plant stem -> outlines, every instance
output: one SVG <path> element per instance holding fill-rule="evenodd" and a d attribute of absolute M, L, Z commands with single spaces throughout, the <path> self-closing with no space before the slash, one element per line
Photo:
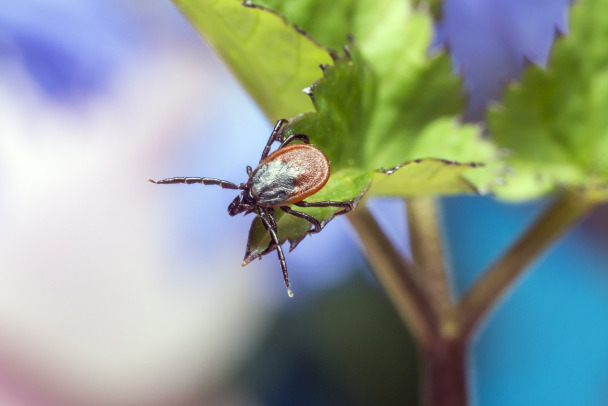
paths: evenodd
<path fill-rule="evenodd" d="M 429 293 L 429 299 L 437 315 L 435 330 L 437 334 L 431 342 L 421 348 L 422 369 L 421 374 L 421 390 L 422 404 L 426 406 L 468 406 L 467 365 L 467 342 L 459 337 L 456 308 L 452 299 L 443 255 L 442 240 L 439 227 L 436 200 L 429 197 L 407 199 L 408 222 L 411 248 L 417 268 L 421 270 L 424 283 Z"/>
<path fill-rule="evenodd" d="M 439 338 L 435 343 L 422 353 L 422 406 L 468 406 L 467 365 L 467 340 Z"/>
<path fill-rule="evenodd" d="M 367 257 L 371 264 L 373 270 L 395 306 L 398 312 L 405 322 L 419 345 L 423 345 L 430 342 L 436 325 L 434 312 L 430 304 L 428 294 L 418 272 L 412 264 L 405 260 L 382 230 L 372 215 L 366 207 L 362 205 L 347 216 L 357 233 L 367 252 Z"/>
<path fill-rule="evenodd" d="M 458 308 L 459 322 L 462 337 L 466 339 L 473 333 L 480 322 L 502 295 L 511 287 L 514 280 L 521 275 L 528 265 L 550 244 L 585 214 L 594 206 L 594 202 L 570 195 L 565 195 L 548 208 L 528 231 L 490 268 L 464 296 Z"/>
<path fill-rule="evenodd" d="M 442 241 L 438 223 L 438 218 L 435 199 L 431 197 L 408 198 L 407 205 L 408 222 L 410 237 L 410 242 L 415 263 L 418 269 L 422 271 L 424 280 L 429 293 L 431 302 L 434 306 L 440 317 L 449 313 L 453 305 L 443 257 Z"/>
<path fill-rule="evenodd" d="M 572 195 L 562 197 L 546 210 L 529 230 L 495 263 L 465 295 L 457 306 L 452 300 L 442 254 L 441 238 L 438 225 L 435 201 L 429 198 L 416 198 L 408 201 L 408 219 L 413 254 L 416 265 L 409 263 L 397 250 L 379 226 L 367 208 L 363 205 L 348 215 L 366 250 L 372 268 L 417 342 L 420 350 L 422 366 L 422 400 L 424 406 L 468 406 L 467 383 L 467 353 L 472 334 L 481 321 L 514 281 L 542 251 L 593 207 L 595 203 Z"/>

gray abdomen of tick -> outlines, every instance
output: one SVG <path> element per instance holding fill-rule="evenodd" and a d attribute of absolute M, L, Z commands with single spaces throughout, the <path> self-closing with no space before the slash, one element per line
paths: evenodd
<path fill-rule="evenodd" d="M 287 164 L 279 160 L 273 160 L 256 168 L 251 177 L 251 191 L 258 204 L 269 207 L 279 206 L 283 204 L 293 192 L 297 181 L 298 172 Z"/>

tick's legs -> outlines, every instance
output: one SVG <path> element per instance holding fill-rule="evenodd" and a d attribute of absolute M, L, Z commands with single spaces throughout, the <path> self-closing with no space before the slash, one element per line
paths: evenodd
<path fill-rule="evenodd" d="M 303 134 L 292 134 L 286 139 L 282 142 L 279 148 L 281 148 L 290 143 L 296 140 L 300 140 L 304 143 L 306 144 L 310 144 L 309 138 L 307 135 Z"/>
<path fill-rule="evenodd" d="M 274 209 L 272 208 L 267 208 L 263 211 L 266 211 L 268 221 L 272 229 L 277 233 L 277 237 L 278 235 L 278 229 L 274 216 Z"/>
<path fill-rule="evenodd" d="M 262 223 L 265 228 L 269 233 L 273 244 L 277 252 L 281 267 L 287 292 L 290 297 L 293 297 L 293 294 L 290 288 L 289 277 L 288 278 L 287 266 L 283 251 L 278 238 L 277 231 L 277 227 L 276 223 L 274 219 L 274 213 L 273 208 L 263 209 L 256 205 L 255 209 Z M 266 218 L 265 213 L 269 219 Z"/>
<path fill-rule="evenodd" d="M 199 183 L 205 185 L 217 185 L 223 188 L 230 189 L 245 189 L 247 185 L 243 184 L 237 184 L 227 181 L 214 178 L 187 177 L 186 177 L 176 177 L 172 178 L 169 178 L 156 181 L 151 179 L 147 179 L 151 182 L 157 184 L 190 184 Z"/>
<path fill-rule="evenodd" d="M 297 206 L 302 207 L 338 207 L 343 209 L 334 214 L 337 215 L 345 214 L 353 210 L 353 204 L 350 202 L 328 201 L 311 202 L 302 201 L 294 204 Z"/>
<path fill-rule="evenodd" d="M 260 161 L 267 157 L 268 154 L 270 150 L 272 144 L 276 141 L 281 129 L 287 122 L 287 120 L 283 119 L 279 119 L 276 124 L 274 128 L 262 153 L 262 155 Z"/>
<path fill-rule="evenodd" d="M 282 128 L 288 121 L 284 119 L 281 119 L 277 121 L 272 132 L 262 153 L 260 161 L 267 157 L 270 151 L 272 144 L 276 141 L 280 141 L 280 136 Z M 296 140 L 299 140 L 306 144 L 310 144 L 308 136 L 304 134 L 292 134 L 283 141 L 279 147 L 279 149 L 283 147 Z"/>
<path fill-rule="evenodd" d="M 343 209 L 334 214 L 334 216 L 345 214 L 351 211 L 354 208 L 350 202 L 337 202 L 331 201 L 313 202 L 309 203 L 309 202 L 302 201 L 294 204 L 297 206 L 302 207 L 338 207 Z M 315 227 L 309 231 L 309 234 L 314 234 L 320 232 L 326 224 L 326 222 L 321 222 L 312 216 L 302 212 L 292 210 L 289 206 L 279 206 L 286 213 L 305 220 L 311 223 Z"/>
<path fill-rule="evenodd" d="M 281 209 L 286 213 L 305 220 L 311 223 L 315 227 L 308 233 L 312 234 L 320 232 L 324 225 L 320 221 L 309 215 L 305 213 L 297 211 L 292 210 L 289 206 L 280 206 Z"/>

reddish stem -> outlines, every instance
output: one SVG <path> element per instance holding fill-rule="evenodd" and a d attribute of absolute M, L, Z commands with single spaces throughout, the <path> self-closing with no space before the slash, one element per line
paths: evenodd
<path fill-rule="evenodd" d="M 421 351 L 422 361 L 422 406 L 468 406 L 467 373 L 466 374 L 467 344 L 463 341 L 438 338 L 432 345 Z"/>

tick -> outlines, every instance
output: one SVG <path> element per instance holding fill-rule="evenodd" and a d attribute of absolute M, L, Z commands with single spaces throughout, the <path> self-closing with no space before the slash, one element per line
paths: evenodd
<path fill-rule="evenodd" d="M 330 177 L 330 163 L 321 150 L 310 144 L 308 136 L 303 134 L 292 134 L 283 140 L 283 127 L 288 121 L 282 118 L 276 124 L 262 153 L 261 158 L 256 168 L 246 167 L 248 178 L 247 182 L 238 184 L 220 179 L 204 177 L 176 177 L 155 181 L 149 178 L 150 182 L 157 184 L 176 184 L 181 183 L 190 184 L 217 185 L 226 189 L 242 190 L 228 206 L 229 215 L 234 216 L 240 213 L 255 213 L 261 221 L 271 240 L 270 249 L 276 250 L 282 271 L 285 285 L 289 296 L 293 296 L 290 285 L 285 257 L 278 236 L 277 226 L 274 215 L 276 207 L 287 214 L 306 220 L 312 224 L 308 234 L 319 233 L 326 224 L 305 213 L 295 210 L 290 206 L 307 207 L 335 207 L 340 209 L 333 216 L 349 213 L 355 206 L 352 202 L 329 201 L 309 202 L 303 200 L 313 195 L 324 187 Z M 276 142 L 280 142 L 279 147 L 270 154 L 271 145 Z"/>

